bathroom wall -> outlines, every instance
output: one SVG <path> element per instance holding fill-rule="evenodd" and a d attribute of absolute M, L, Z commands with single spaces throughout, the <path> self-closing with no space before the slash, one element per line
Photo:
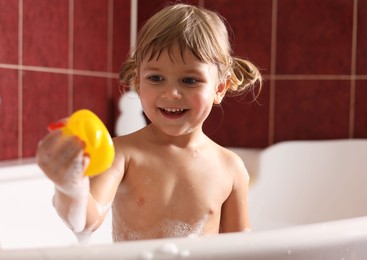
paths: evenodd
<path fill-rule="evenodd" d="M 119 94 L 117 75 L 121 62 L 128 54 L 130 43 L 130 1 L 123 0 L 0 0 L 0 150 L 0 160 L 13 159 L 34 156 L 38 141 L 47 133 L 47 124 L 67 116 L 78 108 L 88 108 L 94 111 L 105 123 L 112 130 L 116 115 L 116 104 Z"/>
<path fill-rule="evenodd" d="M 181 2 L 203 5 L 222 14 L 227 20 L 232 29 L 232 43 L 235 54 L 249 59 L 259 67 L 264 77 L 264 86 L 256 102 L 251 95 L 241 97 L 227 97 L 220 107 L 215 107 L 204 128 L 207 134 L 222 145 L 262 148 L 283 140 L 304 140 L 354 138 L 367 138 L 367 82 L 367 0 L 188 0 Z M 76 109 L 84 107 L 94 110 L 107 125 L 112 134 L 115 120 L 118 115 L 116 104 L 119 94 L 117 78 L 119 66 L 128 53 L 130 41 L 130 0 L 0 0 L 0 160 L 14 159 L 34 156 L 38 140 L 47 133 L 46 127 L 51 122 L 66 116 Z M 139 26 L 150 16 L 169 1 L 163 0 L 138 0 L 138 22 Z"/>

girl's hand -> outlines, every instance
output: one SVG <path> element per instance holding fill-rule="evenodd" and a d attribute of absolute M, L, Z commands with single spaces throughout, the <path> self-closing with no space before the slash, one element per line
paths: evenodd
<path fill-rule="evenodd" d="M 89 179 L 83 175 L 89 163 L 89 157 L 83 154 L 85 143 L 75 136 L 64 136 L 60 130 L 55 130 L 51 132 L 43 139 L 39 143 L 37 153 L 37 162 L 39 166 L 50 180 L 54 182 L 57 189 L 71 197 L 79 196 L 80 192 L 86 193 L 86 186 L 89 186 Z"/>

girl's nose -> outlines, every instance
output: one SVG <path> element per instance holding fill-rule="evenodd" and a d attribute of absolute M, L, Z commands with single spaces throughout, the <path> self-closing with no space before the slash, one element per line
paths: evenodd
<path fill-rule="evenodd" d="M 180 99 L 182 96 L 181 91 L 180 91 L 178 86 L 174 85 L 166 85 L 162 93 L 162 97 L 168 99 Z"/>

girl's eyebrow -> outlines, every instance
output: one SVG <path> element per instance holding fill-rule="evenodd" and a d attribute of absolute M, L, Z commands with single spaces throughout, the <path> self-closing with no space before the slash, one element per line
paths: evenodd
<path fill-rule="evenodd" d="M 189 69 L 184 71 L 186 72 L 184 73 L 195 74 L 205 74 L 205 71 L 202 69 Z"/>

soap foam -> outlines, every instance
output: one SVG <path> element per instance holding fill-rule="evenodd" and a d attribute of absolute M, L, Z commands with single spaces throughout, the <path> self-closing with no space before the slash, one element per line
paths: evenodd
<path fill-rule="evenodd" d="M 114 222 L 113 227 L 113 237 L 114 241 L 133 240 L 139 240 L 152 238 L 159 237 L 194 237 L 202 235 L 205 224 L 208 218 L 208 215 L 205 215 L 193 224 L 189 224 L 185 222 L 177 220 L 165 219 L 158 225 L 151 228 L 145 231 L 137 231 L 130 227 L 124 222 L 117 227 Z"/>
<path fill-rule="evenodd" d="M 64 193 L 68 195 L 72 200 L 69 211 L 67 217 L 68 226 L 76 233 L 80 233 L 85 228 L 86 222 L 87 208 L 90 188 L 89 183 L 89 178 L 82 175 L 85 169 L 89 163 L 89 158 L 83 156 L 83 152 L 80 152 L 78 156 L 74 160 L 72 164 L 67 171 L 63 174 L 63 178 L 62 183 L 56 186 L 56 190 L 57 189 Z"/>
<path fill-rule="evenodd" d="M 77 239 L 79 244 L 82 245 L 87 245 L 89 242 L 93 233 L 93 231 L 97 225 L 98 223 L 98 219 L 96 222 L 87 229 L 83 231 L 78 233 L 79 232 L 74 232 L 75 235 Z"/>
<path fill-rule="evenodd" d="M 97 226 L 99 221 L 97 220 L 96 222 L 87 229 L 83 230 L 80 232 L 75 231 L 75 226 L 74 229 L 74 233 L 80 245 L 87 245 L 89 242 L 93 233 Z M 103 204 L 96 202 L 96 204 L 99 215 L 103 215 L 107 213 L 111 207 L 111 203 L 107 204 Z M 85 228 L 85 224 L 84 222 L 84 226 Z M 85 218 L 86 220 L 86 215 Z"/>
<path fill-rule="evenodd" d="M 70 209 L 68 215 L 68 220 L 69 224 L 74 232 L 78 233 L 82 231 L 85 227 L 86 223 L 87 212 L 87 208 L 89 195 L 89 179 L 88 177 L 84 177 L 78 188 L 80 189 L 79 192 L 78 196 L 73 197 L 73 200 L 70 206 Z"/>

